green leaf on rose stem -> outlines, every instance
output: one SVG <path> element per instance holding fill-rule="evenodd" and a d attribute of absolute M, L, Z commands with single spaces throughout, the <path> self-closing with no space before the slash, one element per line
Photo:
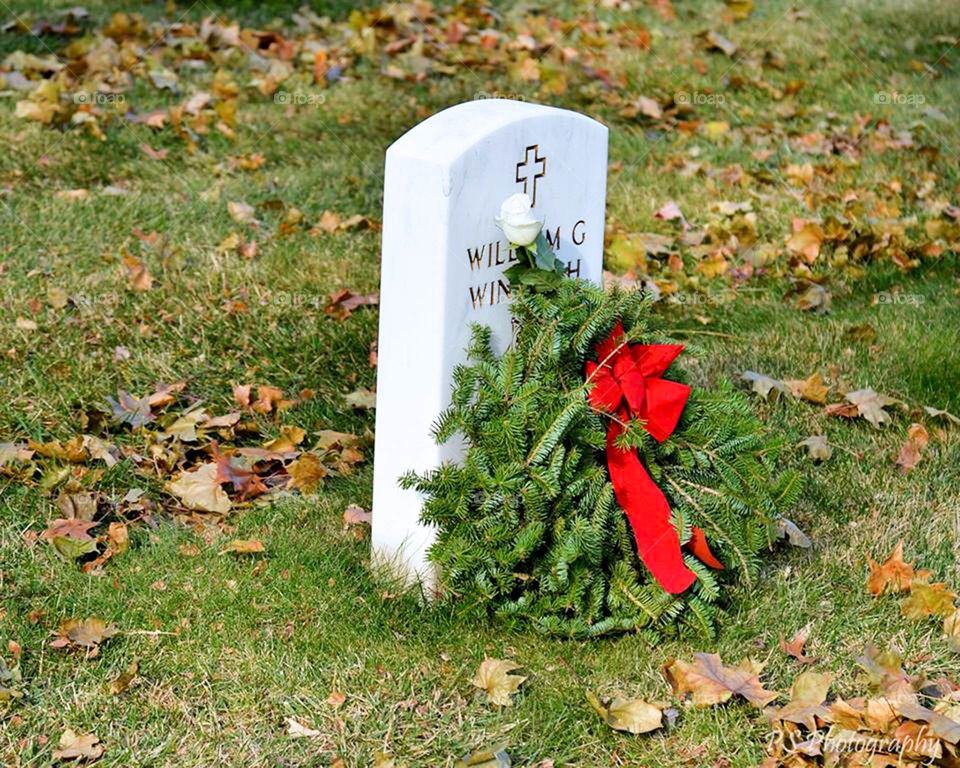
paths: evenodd
<path fill-rule="evenodd" d="M 535 251 L 534 255 L 535 265 L 542 270 L 558 271 L 562 271 L 563 265 L 553 251 L 542 230 L 535 242 Z"/>

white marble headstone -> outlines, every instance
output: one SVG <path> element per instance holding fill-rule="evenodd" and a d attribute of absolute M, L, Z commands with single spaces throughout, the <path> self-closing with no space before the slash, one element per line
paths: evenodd
<path fill-rule="evenodd" d="M 502 272 L 512 263 L 513 253 L 494 221 L 502 201 L 511 194 L 525 191 L 534 201 L 534 211 L 545 220 L 545 232 L 573 277 L 601 282 L 607 161 L 607 127 L 579 113 L 525 102 L 491 99 L 471 101 L 446 109 L 417 125 L 388 148 L 386 155 L 381 275 L 372 538 L 373 562 L 407 579 L 432 580 L 425 556 L 434 537 L 433 530 L 419 522 L 421 499 L 416 492 L 399 489 L 398 477 L 410 470 L 422 472 L 463 455 L 460 444 L 435 445 L 430 427 L 449 402 L 453 366 L 464 361 L 472 323 L 491 325 L 495 348 L 500 352 L 510 344 L 509 284 Z"/>

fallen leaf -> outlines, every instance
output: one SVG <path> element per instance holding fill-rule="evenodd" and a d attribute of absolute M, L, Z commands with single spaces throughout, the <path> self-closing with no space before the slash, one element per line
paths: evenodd
<path fill-rule="evenodd" d="M 106 689 L 111 695 L 118 695 L 128 688 L 136 677 L 139 669 L 138 661 L 134 659 L 123 672 L 110 682 Z"/>
<path fill-rule="evenodd" d="M 322 735 L 320 731 L 315 730 L 304 725 L 294 719 L 286 716 L 284 719 L 287 724 L 287 734 L 292 738 L 314 738 Z"/>
<path fill-rule="evenodd" d="M 358 389 L 344 396 L 344 398 L 348 405 L 357 409 L 373 409 L 376 405 L 376 394 L 368 389 Z"/>
<path fill-rule="evenodd" d="M 915 423 L 908 427 L 907 438 L 894 462 L 901 467 L 903 472 L 907 472 L 915 467 L 920 461 L 922 452 L 929 442 L 929 434 L 921 424 Z"/>
<path fill-rule="evenodd" d="M 233 386 L 233 396 L 235 401 L 240 405 L 246 408 L 250 406 L 250 401 L 252 385 L 245 385 L 239 384 Z"/>
<path fill-rule="evenodd" d="M 92 521 L 75 518 L 53 520 L 47 529 L 40 534 L 41 538 L 48 540 L 51 544 L 60 554 L 69 559 L 76 559 L 97 550 L 97 539 L 89 534 L 89 530 L 99 524 Z"/>
<path fill-rule="evenodd" d="M 915 575 L 911 583 L 909 596 L 901 603 L 901 613 L 908 618 L 918 619 L 934 615 L 946 617 L 950 615 L 955 611 L 954 600 L 956 595 L 945 588 L 945 584 L 939 583 L 929 583 Z"/>
<path fill-rule="evenodd" d="M 327 469 L 317 455 L 309 452 L 305 452 L 287 466 L 287 471 L 290 476 L 288 484 L 289 489 L 299 489 L 304 493 L 311 493 L 319 486 L 321 481 L 327 474 Z"/>
<path fill-rule="evenodd" d="M 830 388 L 824 385 L 818 371 L 805 379 L 789 380 L 784 380 L 782 383 L 795 397 L 819 404 L 825 404 L 827 401 L 827 396 Z"/>
<path fill-rule="evenodd" d="M 783 652 L 792 657 L 804 665 L 814 663 L 817 658 L 804 655 L 803 650 L 809 636 L 810 629 L 809 624 L 796 633 L 792 639 L 787 643 L 782 635 L 779 640 L 780 647 Z"/>
<path fill-rule="evenodd" d="M 904 541 L 901 539 L 882 564 L 878 564 L 868 554 L 867 559 L 870 572 L 867 582 L 867 589 L 868 593 L 875 596 L 892 593 L 910 591 L 913 579 L 927 580 L 930 575 L 930 571 L 915 571 L 912 563 L 905 562 L 903 558 L 903 551 Z"/>
<path fill-rule="evenodd" d="M 824 286 L 817 283 L 804 281 L 799 284 L 787 294 L 793 297 L 793 306 L 802 311 L 814 311 L 818 313 L 824 313 L 830 310 L 832 303 L 832 295 Z"/>
<path fill-rule="evenodd" d="M 889 420 L 889 415 L 883 409 L 888 405 L 898 403 L 898 400 L 876 393 L 871 387 L 847 393 L 844 399 L 851 405 L 856 407 L 856 413 L 852 415 L 843 403 L 827 406 L 826 412 L 830 415 L 837 415 L 849 417 L 853 415 L 860 415 L 876 427 Z"/>
<path fill-rule="evenodd" d="M 661 728 L 663 723 L 663 713 L 660 708 L 643 700 L 614 698 L 605 706 L 600 701 L 593 692 L 588 690 L 586 695 L 589 702 L 605 723 L 615 730 L 638 734 L 650 732 Z"/>
<path fill-rule="evenodd" d="M 105 748 L 99 743 L 99 738 L 92 734 L 79 734 L 67 727 L 59 739 L 58 748 L 52 752 L 52 759 L 57 760 L 72 760 L 78 758 L 85 760 L 95 760 L 102 756 Z"/>
<path fill-rule="evenodd" d="M 924 411 L 929 415 L 933 417 L 938 417 L 946 419 L 949 422 L 955 425 L 960 425 L 960 419 L 945 410 L 938 409 L 928 406 L 924 406 Z"/>
<path fill-rule="evenodd" d="M 241 201 L 231 201 L 227 203 L 228 212 L 232 219 L 238 223 L 249 223 L 254 221 L 254 217 L 255 209 L 251 206 Z"/>
<path fill-rule="evenodd" d="M 343 521 L 345 526 L 355 525 L 372 524 L 372 513 L 365 510 L 358 505 L 351 504 L 347 506 L 343 514 Z"/>
<path fill-rule="evenodd" d="M 668 221 L 678 219 L 685 222 L 685 218 L 681 210 L 676 202 L 671 200 L 654 213 L 654 218 Z"/>
<path fill-rule="evenodd" d="M 815 461 L 824 461 L 831 458 L 833 450 L 827 441 L 826 437 L 822 435 L 812 435 L 797 443 L 798 447 L 803 446 L 807 447 L 808 451 L 808 456 Z"/>
<path fill-rule="evenodd" d="M 374 306 L 378 304 L 379 298 L 377 293 L 362 295 L 356 294 L 346 288 L 331 295 L 330 300 L 324 309 L 325 313 L 333 316 L 340 320 L 344 320 L 351 315 L 352 311 L 362 306 Z"/>
<path fill-rule="evenodd" d="M 19 330 L 30 331 L 34 331 L 38 329 L 38 325 L 35 321 L 21 317 L 17 317 L 15 321 L 15 327 Z"/>
<path fill-rule="evenodd" d="M 62 309 L 66 307 L 68 303 L 68 296 L 65 290 L 56 286 L 50 286 L 47 291 L 47 300 L 51 307 L 58 309 Z"/>
<path fill-rule="evenodd" d="M 144 262 L 140 259 L 126 252 L 123 258 L 124 265 L 127 271 L 127 280 L 129 288 L 136 292 L 144 292 L 149 290 L 153 284 L 153 278 Z"/>
<path fill-rule="evenodd" d="M 486 658 L 482 663 L 472 681 L 473 685 L 487 692 L 491 703 L 497 706 L 512 706 L 511 695 L 517 692 L 520 686 L 527 678 L 523 676 L 509 674 L 513 671 L 518 669 L 522 666 L 510 661 Z"/>
<path fill-rule="evenodd" d="M 83 620 L 67 620 L 62 623 L 57 631 L 58 639 L 50 643 L 54 647 L 64 647 L 70 644 L 89 649 L 95 649 L 105 640 L 115 635 L 118 631 L 116 625 L 97 618 L 90 618 Z"/>
<path fill-rule="evenodd" d="M 787 391 L 783 384 L 778 380 L 763 374 L 748 370 L 742 373 L 742 378 L 751 382 L 753 391 L 766 399 L 772 392 L 783 393 Z"/>
<path fill-rule="evenodd" d="M 786 247 L 790 252 L 800 256 L 810 265 L 818 259 L 821 245 L 826 237 L 825 232 L 818 223 L 798 218 L 792 221 L 793 233 L 786 242 Z"/>
<path fill-rule="evenodd" d="M 270 386 L 264 385 L 260 385 L 257 390 L 258 398 L 250 407 L 256 412 L 261 413 L 268 413 L 272 411 L 275 406 L 283 400 L 283 393 L 280 389 Z"/>
<path fill-rule="evenodd" d="M 778 538 L 782 538 L 786 537 L 791 545 L 801 548 L 812 548 L 812 541 L 794 522 L 784 517 L 777 518 L 776 525 Z"/>
<path fill-rule="evenodd" d="M 832 675 L 828 673 L 819 673 L 807 671 L 798 675 L 794 680 L 791 690 L 791 702 L 817 705 L 826 701 L 827 696 L 832 679 Z"/>
<path fill-rule="evenodd" d="M 220 552 L 221 555 L 229 553 L 242 554 L 254 554 L 263 553 L 265 550 L 263 543 L 258 540 L 233 539 Z"/>
<path fill-rule="evenodd" d="M 225 514 L 231 509 L 231 501 L 222 488 L 218 479 L 218 466 L 216 462 L 208 462 L 191 471 L 182 471 L 176 481 L 168 484 L 168 490 L 180 499 L 186 507 L 193 509 L 221 514 Z"/>
<path fill-rule="evenodd" d="M 693 664 L 675 659 L 664 664 L 663 671 L 675 694 L 681 697 L 690 692 L 694 706 L 704 707 L 726 702 L 735 694 L 742 696 L 755 705 L 763 707 L 781 694 L 763 688 L 758 675 L 752 670 L 724 666 L 719 655 L 715 654 L 695 653 Z"/>
<path fill-rule="evenodd" d="M 947 638 L 950 645 L 953 650 L 960 653 L 960 608 L 957 608 L 954 612 L 945 617 L 944 622 L 944 633 Z"/>

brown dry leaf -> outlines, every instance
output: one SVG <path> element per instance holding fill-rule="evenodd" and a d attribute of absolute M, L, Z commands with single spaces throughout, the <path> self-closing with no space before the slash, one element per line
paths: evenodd
<path fill-rule="evenodd" d="M 815 372 L 806 379 L 786 380 L 782 382 L 795 397 L 819 404 L 825 404 L 830 388 L 824 385 L 819 372 Z"/>
<path fill-rule="evenodd" d="M 654 218 L 668 221 L 678 219 L 685 222 L 685 218 L 676 201 L 669 201 L 654 213 Z"/>
<path fill-rule="evenodd" d="M 791 690 L 791 703 L 801 703 L 816 705 L 825 702 L 833 678 L 831 674 L 807 671 L 798 675 L 794 680 Z"/>
<path fill-rule="evenodd" d="M 815 282 L 802 281 L 787 295 L 793 297 L 793 306 L 802 311 L 813 311 L 819 313 L 824 313 L 829 311 L 832 305 L 832 294 L 826 287 Z"/>
<path fill-rule="evenodd" d="M 605 707 L 593 692 L 588 690 L 586 694 L 589 703 L 604 721 L 608 725 L 615 730 L 638 734 L 650 732 L 661 728 L 663 724 L 663 714 L 662 709 L 653 704 L 637 699 L 629 699 L 613 698 Z"/>
<path fill-rule="evenodd" d="M 287 734 L 292 738 L 314 738 L 322 735 L 320 731 L 308 727 L 293 718 L 285 717 L 284 719 L 287 725 Z"/>
<path fill-rule="evenodd" d="M 368 525 L 372 523 L 372 513 L 365 510 L 358 505 L 352 504 L 347 506 L 343 514 L 343 521 L 345 526 L 358 525 Z"/>
<path fill-rule="evenodd" d="M 58 638 L 50 644 L 54 647 L 60 648 L 71 644 L 89 649 L 95 649 L 105 640 L 115 635 L 118 631 L 116 625 L 97 618 L 88 618 L 84 620 L 64 620 L 57 631 Z"/>
<path fill-rule="evenodd" d="M 344 320 L 351 315 L 352 311 L 362 306 L 376 306 L 379 300 L 378 292 L 364 295 L 356 294 L 346 288 L 332 294 L 329 303 L 324 307 L 324 312 L 340 320 Z"/>
<path fill-rule="evenodd" d="M 238 223 L 249 223 L 254 221 L 254 217 L 255 209 L 251 206 L 241 201 L 231 201 L 227 203 L 228 212 L 232 219 Z"/>
<path fill-rule="evenodd" d="M 66 728 L 59 740 L 57 749 L 52 752 L 52 759 L 57 760 L 73 760 L 79 758 L 83 760 L 95 760 L 102 756 L 105 748 L 99 743 L 99 738 L 92 734 L 78 734 L 70 728 Z"/>
<path fill-rule="evenodd" d="M 252 385 L 246 384 L 238 384 L 233 386 L 233 396 L 235 401 L 240 405 L 246 408 L 250 407 L 250 401 Z"/>
<path fill-rule="evenodd" d="M 955 745 L 960 743 L 960 722 L 921 705 L 914 699 L 908 699 L 897 704 L 896 709 L 899 714 L 911 720 L 927 723 L 930 727 L 926 730 L 928 735 Z"/>
<path fill-rule="evenodd" d="M 258 398 L 250 407 L 256 412 L 261 413 L 268 413 L 283 400 L 283 393 L 280 389 L 270 386 L 264 385 L 260 385 L 257 390 Z"/>
<path fill-rule="evenodd" d="M 137 292 L 144 292 L 150 289 L 153 284 L 153 278 L 144 262 L 140 259 L 126 252 L 123 258 L 124 264 L 127 270 L 127 279 L 130 289 Z"/>
<path fill-rule="evenodd" d="M 108 526 L 108 532 L 107 534 L 110 545 L 111 555 L 118 555 L 123 553 L 127 550 L 129 543 L 129 534 L 127 525 L 119 522 L 111 522 Z"/>
<path fill-rule="evenodd" d="M 327 474 L 327 470 L 321 460 L 315 453 L 305 452 L 299 458 L 288 465 L 287 470 L 290 477 L 287 487 L 292 490 L 299 489 L 304 493 L 310 493 L 316 490 L 322 480 Z"/>
<path fill-rule="evenodd" d="M 810 630 L 810 626 L 808 625 L 796 633 L 792 639 L 787 643 L 782 635 L 779 640 L 780 647 L 783 652 L 792 657 L 802 664 L 811 664 L 816 661 L 816 657 L 807 656 L 803 654 L 804 647 L 809 637 Z"/>
<path fill-rule="evenodd" d="M 820 225 L 815 222 L 805 220 L 801 218 L 795 218 L 792 223 L 793 233 L 785 244 L 790 252 L 800 256 L 809 264 L 814 263 L 818 258 L 821 246 L 826 236 Z"/>
<path fill-rule="evenodd" d="M 320 220 L 317 226 L 319 229 L 329 233 L 335 232 L 339 229 L 341 220 L 339 214 L 333 211 L 325 210 L 321 215 Z"/>
<path fill-rule="evenodd" d="M 889 420 L 889 415 L 883 410 L 885 406 L 901 402 L 895 399 L 876 393 L 871 387 L 850 392 L 845 395 L 845 400 L 856 408 L 856 415 L 861 416 L 876 427 Z M 827 407 L 826 413 L 833 415 L 850 416 L 849 409 L 844 408 L 842 404 L 836 404 Z"/>
<path fill-rule="evenodd" d="M 778 380 L 763 374 L 748 370 L 742 373 L 742 378 L 751 382 L 752 391 L 758 394 L 765 399 L 769 398 L 771 392 L 782 393 L 787 391 L 782 382 Z"/>
<path fill-rule="evenodd" d="M 229 498 L 222 488 L 218 478 L 218 464 L 214 462 L 208 462 L 191 471 L 182 471 L 177 480 L 168 484 L 167 488 L 173 494 L 188 508 L 221 514 L 226 514 L 232 506 Z"/>
<path fill-rule="evenodd" d="M 486 658 L 482 663 L 472 681 L 473 685 L 487 692 L 491 703 L 497 706 L 512 706 L 511 695 L 517 692 L 518 688 L 527 678 L 523 676 L 509 674 L 513 671 L 518 669 L 522 666 L 510 661 Z"/>
<path fill-rule="evenodd" d="M 929 583 L 925 580 L 921 580 L 915 575 L 910 588 L 910 595 L 901 603 L 901 612 L 905 617 L 916 619 L 934 615 L 946 617 L 951 615 L 955 611 L 954 600 L 956 595 L 948 590 L 943 583 Z"/>
<path fill-rule="evenodd" d="M 915 467 L 920 461 L 922 452 L 929 442 L 929 434 L 923 425 L 914 422 L 908 429 L 907 438 L 894 462 L 901 467 L 903 472 L 907 472 Z"/>
<path fill-rule="evenodd" d="M 930 575 L 930 571 L 915 571 L 912 562 L 908 563 L 903 560 L 903 551 L 904 541 L 901 539 L 882 564 L 878 564 L 868 555 L 867 559 L 870 572 L 867 582 L 867 589 L 869 594 L 876 596 L 884 594 L 901 592 L 910 590 L 913 579 L 927 580 Z"/>
<path fill-rule="evenodd" d="M 220 552 L 221 555 L 229 553 L 242 554 L 256 554 L 263 553 L 265 550 L 263 543 L 255 539 L 248 540 L 242 539 L 234 539 L 227 544 Z"/>
<path fill-rule="evenodd" d="M 105 687 L 106 691 L 112 695 L 118 695 L 127 689 L 132 684 L 138 673 L 139 667 L 138 660 L 134 659 L 127 667 L 124 671 L 113 680 Z"/>
<path fill-rule="evenodd" d="M 724 666 L 718 654 L 694 653 L 694 663 L 689 663 L 678 660 L 671 660 L 664 665 L 663 670 L 668 681 L 677 695 L 692 694 L 692 701 L 695 706 L 703 707 L 725 702 L 735 694 L 741 695 L 753 704 L 763 707 L 781 694 L 763 688 L 755 669 L 732 668 Z"/>
<path fill-rule="evenodd" d="M 831 458 L 833 451 L 832 447 L 828 444 L 826 437 L 822 435 L 812 435 L 797 443 L 798 447 L 802 446 L 808 448 L 808 456 L 815 461 L 824 461 Z"/>
<path fill-rule="evenodd" d="M 654 99 L 641 95 L 636 99 L 636 109 L 645 116 L 655 120 L 660 120 L 663 116 L 663 112 L 659 103 Z"/>
<path fill-rule="evenodd" d="M 949 422 L 955 425 L 960 425 L 960 418 L 946 411 L 947 410 L 938 409 L 928 406 L 923 406 L 924 411 L 929 415 L 933 417 L 938 417 L 946 419 Z"/>
<path fill-rule="evenodd" d="M 376 394 L 368 389 L 362 388 L 345 395 L 344 398 L 349 406 L 358 409 L 371 409 L 375 408 L 376 402 Z"/>
<path fill-rule="evenodd" d="M 944 633 L 951 647 L 955 651 L 960 652 L 960 607 L 944 618 Z"/>

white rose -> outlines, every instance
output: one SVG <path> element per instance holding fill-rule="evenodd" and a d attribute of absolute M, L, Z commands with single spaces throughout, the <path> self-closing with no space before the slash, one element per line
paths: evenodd
<path fill-rule="evenodd" d="M 525 193 L 517 193 L 504 200 L 501 206 L 500 214 L 495 220 L 506 236 L 511 244 L 522 246 L 528 246 L 535 241 L 543 225 L 543 221 L 536 219 L 532 211 L 532 204 L 530 199 Z"/>

